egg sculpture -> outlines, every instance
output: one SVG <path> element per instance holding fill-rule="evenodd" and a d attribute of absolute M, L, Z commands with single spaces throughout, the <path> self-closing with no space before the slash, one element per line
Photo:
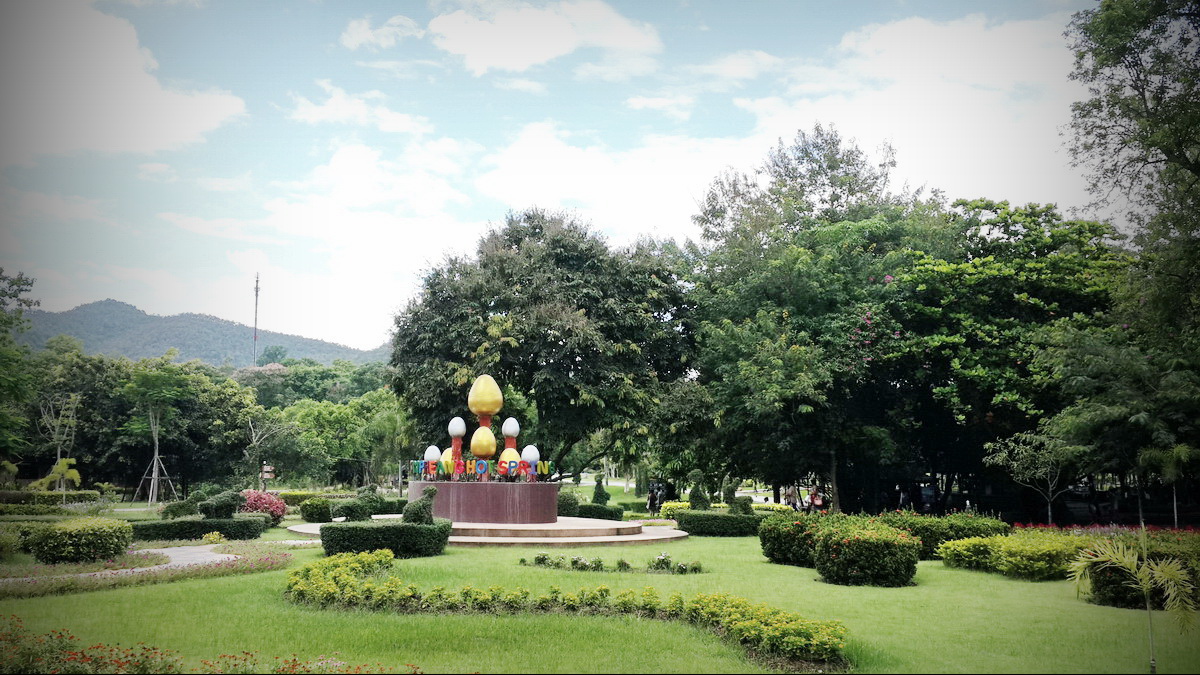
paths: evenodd
<path fill-rule="evenodd" d="M 531 469 L 536 469 L 537 464 L 540 460 L 540 454 L 538 449 L 533 445 L 527 445 L 522 450 L 520 456 L 521 460 L 529 463 Z"/>
<path fill-rule="evenodd" d="M 472 435 L 470 445 L 471 452 L 476 458 L 485 460 L 489 459 L 495 455 L 496 447 L 496 442 L 495 435 L 489 427 L 485 426 L 480 426 Z"/>
<path fill-rule="evenodd" d="M 516 471 L 521 460 L 520 456 L 516 450 L 512 448 L 507 448 L 500 454 L 499 461 L 501 464 L 505 465 L 510 476 L 516 476 Z"/>
<path fill-rule="evenodd" d="M 466 435 L 466 425 L 464 419 L 461 417 L 455 417 L 450 420 L 447 429 L 449 435 L 454 438 L 460 438 Z"/>
<path fill-rule="evenodd" d="M 490 426 L 490 417 L 500 411 L 503 406 L 503 397 L 500 389 L 494 378 L 486 374 L 478 377 L 471 386 L 468 395 L 468 406 L 472 413 L 479 416 L 481 426 Z"/>
<path fill-rule="evenodd" d="M 454 449 L 451 447 L 443 450 L 440 456 L 439 465 L 441 471 L 446 474 L 453 474 L 456 459 L 454 453 Z"/>
<path fill-rule="evenodd" d="M 424 453 L 424 461 L 438 462 L 440 460 L 442 452 L 436 445 L 429 445 Z"/>

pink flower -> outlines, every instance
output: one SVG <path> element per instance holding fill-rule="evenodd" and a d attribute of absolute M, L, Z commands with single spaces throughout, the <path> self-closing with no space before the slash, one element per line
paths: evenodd
<path fill-rule="evenodd" d="M 884 280 L 885 283 L 891 283 L 894 281 L 894 277 L 891 275 L 885 275 Z"/>

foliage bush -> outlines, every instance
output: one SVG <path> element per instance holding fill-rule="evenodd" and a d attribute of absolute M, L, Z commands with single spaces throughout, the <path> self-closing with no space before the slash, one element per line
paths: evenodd
<path fill-rule="evenodd" d="M 654 571 L 667 572 L 673 574 L 684 574 L 699 573 L 703 572 L 702 566 L 698 561 L 686 562 L 675 562 L 668 553 L 664 552 L 654 558 L 650 559 L 647 564 L 647 570 Z"/>
<path fill-rule="evenodd" d="M 44 515 L 74 515 L 73 511 L 58 504 L 51 505 L 47 504 L 34 504 L 30 503 L 22 504 L 14 504 L 0 503 L 0 516 L 13 515 L 23 516 Z"/>
<path fill-rule="evenodd" d="M 388 548 L 396 558 L 426 557 L 442 554 L 450 536 L 452 523 L 449 519 L 436 518 L 432 524 L 398 522 L 393 519 L 368 522 L 354 522 L 332 523 L 321 528 L 321 542 L 327 556 L 332 556 L 341 553 L 357 553 Z"/>
<path fill-rule="evenodd" d="M 943 543 L 939 548 L 939 553 L 947 566 L 995 572 L 1011 577 L 1035 581 L 1066 579 L 1069 564 L 1093 539 L 1089 536 L 1064 533 L 1053 530 L 1043 530 L 1017 530 L 1011 535 L 971 538 Z"/>
<path fill-rule="evenodd" d="M 206 519 L 232 519 L 233 515 L 246 500 L 242 494 L 233 490 L 226 490 L 199 502 L 197 508 Z"/>
<path fill-rule="evenodd" d="M 1116 534 L 1112 538 L 1124 541 L 1138 552 L 1138 561 L 1174 558 L 1182 563 L 1192 585 L 1194 598 L 1200 605 L 1200 533 L 1167 530 L 1149 532 L 1146 539 L 1146 549 L 1143 555 L 1139 536 L 1133 532 Z M 1145 599 L 1141 592 L 1129 584 L 1129 574 L 1123 570 L 1111 568 L 1098 568 L 1093 564 L 1089 570 L 1090 582 L 1087 594 L 1088 601 L 1100 605 L 1127 608 L 1144 608 Z M 1161 589 L 1155 588 L 1150 597 L 1152 608 L 1164 609 L 1164 596 Z"/>
<path fill-rule="evenodd" d="M 759 657 L 842 663 L 846 632 L 842 622 L 810 620 L 791 612 L 724 594 L 698 594 L 686 600 L 681 594 L 673 594 L 664 605 L 657 590 L 647 586 L 640 594 L 629 588 L 613 596 L 607 586 L 583 587 L 576 593 L 565 593 L 553 586 L 546 594 L 534 596 L 526 589 L 494 586 L 485 590 L 467 586 L 456 592 L 437 587 L 425 591 L 394 576 L 380 577 L 391 568 L 391 551 L 378 551 L 355 554 L 338 554 L 289 572 L 285 594 L 290 601 L 325 607 L 367 608 L 400 612 L 527 612 L 531 611 L 619 615 L 626 614 L 684 622 L 711 629 L 734 640 Z"/>
<path fill-rule="evenodd" d="M 704 481 L 703 474 L 697 469 L 693 469 L 688 476 L 688 480 L 693 484 L 689 494 L 690 509 L 701 511 L 711 509 L 711 504 Z"/>
<path fill-rule="evenodd" d="M 675 513 L 675 519 L 678 524 L 678 528 L 685 531 L 694 536 L 753 536 L 757 534 L 760 523 L 766 516 L 757 514 L 743 515 L 711 511 L 680 510 Z"/>
<path fill-rule="evenodd" d="M 0 561 L 7 560 L 11 558 L 21 551 L 22 543 L 22 538 L 17 532 L 6 529 L 0 529 Z"/>
<path fill-rule="evenodd" d="M 218 531 L 228 539 L 235 540 L 253 539 L 259 537 L 266 528 L 265 519 L 257 517 L 248 518 L 228 518 L 224 519 L 212 518 L 199 519 L 195 518 L 183 518 L 165 521 L 145 521 L 132 523 L 134 540 L 142 540 L 201 539 L 207 532 Z"/>
<path fill-rule="evenodd" d="M 574 493 L 560 491 L 557 500 L 557 515 L 565 517 L 574 517 L 578 516 L 579 510 L 579 499 Z"/>
<path fill-rule="evenodd" d="M 246 513 L 265 513 L 271 516 L 271 526 L 279 526 L 287 512 L 287 504 L 276 495 L 266 492 L 255 490 L 245 490 L 241 493 L 245 500 L 239 511 Z"/>
<path fill-rule="evenodd" d="M 994 571 L 991 566 L 992 541 L 994 537 L 968 537 L 970 538 L 957 539 L 944 542 L 938 547 L 937 556 L 942 559 L 945 566 L 950 567 L 988 571 Z"/>
<path fill-rule="evenodd" d="M 945 516 L 924 515 L 908 510 L 881 513 L 878 520 L 909 533 L 922 541 L 921 559 L 926 560 L 938 559 L 937 548 L 945 541 L 970 537 L 982 537 L 1005 534 L 1010 530 L 1009 526 L 999 519 L 967 513 L 952 514 Z"/>
<path fill-rule="evenodd" d="M 817 533 L 814 551 L 815 568 L 826 582 L 844 585 L 866 585 L 892 587 L 909 585 L 915 576 L 922 543 L 909 533 L 879 522 L 859 520 L 849 520 L 841 524 L 826 526 Z"/>
<path fill-rule="evenodd" d="M 381 499 L 381 510 L 377 511 L 376 514 L 402 514 L 404 509 L 409 502 L 406 498 L 388 499 Z"/>
<path fill-rule="evenodd" d="M 382 513 L 386 510 L 386 503 L 384 497 L 378 494 L 377 490 L 377 486 L 372 484 L 364 486 L 358 489 L 355 497 L 369 509 L 372 515 Z"/>
<path fill-rule="evenodd" d="M 635 571 L 632 565 L 624 559 L 618 559 L 613 568 L 607 568 L 601 558 L 597 557 L 590 560 L 581 556 L 574 556 L 568 560 L 565 555 L 552 556 L 547 552 L 543 551 L 535 554 L 531 564 L 524 558 L 519 559 L 519 564 L 556 569 L 584 571 L 604 571 L 631 572 Z M 699 573 L 703 571 L 702 565 L 696 560 L 689 563 L 674 563 L 668 553 L 663 553 L 648 564 L 646 572 L 662 571 L 675 574 Z"/>
<path fill-rule="evenodd" d="M 60 520 L 52 521 L 17 521 L 0 523 L 0 532 L 5 532 L 13 534 L 17 536 L 19 544 L 18 544 L 20 552 L 30 553 L 29 542 L 35 533 L 50 527 L 56 522 L 63 522 Z"/>
<path fill-rule="evenodd" d="M 198 507 L 198 501 L 187 500 L 168 502 L 162 506 L 159 512 L 161 519 L 171 519 L 196 515 L 200 513 Z"/>
<path fill-rule="evenodd" d="M 254 512 L 240 512 L 235 514 L 234 513 L 234 518 L 246 519 L 258 519 L 263 523 L 262 528 L 264 532 L 274 526 L 274 520 L 270 513 Z"/>
<path fill-rule="evenodd" d="M 408 503 L 404 508 L 402 515 L 404 522 L 412 524 L 431 525 L 435 522 L 434 515 L 434 503 L 438 491 L 435 486 L 425 486 L 422 491 L 422 496 L 418 499 Z"/>
<path fill-rule="evenodd" d="M 39 562 L 46 564 L 85 562 L 110 558 L 124 553 L 133 539 L 132 527 L 128 522 L 109 518 L 87 517 L 63 521 L 39 530 L 29 538 L 27 544 L 30 551 Z"/>
<path fill-rule="evenodd" d="M 313 497 L 304 501 L 299 505 L 301 518 L 306 522 L 311 523 L 324 523 L 331 522 L 333 517 L 333 506 L 331 501 L 324 497 Z"/>
<path fill-rule="evenodd" d="M 728 504 L 732 508 L 736 499 L 737 482 L 728 478 L 722 481 L 721 490 L 721 498 L 723 503 Z M 747 497 L 748 500 L 752 501 L 752 498 Z"/>
<path fill-rule="evenodd" d="M 811 567 L 815 566 L 815 553 L 816 537 L 824 527 L 841 524 L 845 521 L 857 518 L 840 514 L 827 514 L 798 512 L 790 510 L 786 513 L 773 514 L 761 522 L 758 532 L 764 555 L 773 563 Z"/>
<path fill-rule="evenodd" d="M 332 518 L 343 518 L 347 521 L 370 521 L 372 514 L 371 505 L 354 498 L 334 501 L 332 505 Z"/>
<path fill-rule="evenodd" d="M 94 502 L 100 500 L 100 492 L 95 490 L 42 491 L 24 490 L 0 490 L 0 503 L 13 504 L 61 505 L 64 501 L 70 503 Z"/>
<path fill-rule="evenodd" d="M 590 503 L 579 504 L 577 508 L 577 517 L 621 521 L 623 516 L 623 509 L 619 506 L 609 506 L 604 504 Z"/>

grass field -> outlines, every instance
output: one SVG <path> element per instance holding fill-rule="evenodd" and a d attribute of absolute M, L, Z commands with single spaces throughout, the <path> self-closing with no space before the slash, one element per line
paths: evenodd
<path fill-rule="evenodd" d="M 637 546 L 558 549 L 553 552 L 604 558 L 609 565 L 622 556 L 639 566 L 664 549 L 678 560 L 700 560 L 708 573 L 687 576 L 576 572 L 518 566 L 519 557 L 531 557 L 538 549 L 452 548 L 438 558 L 397 561 L 394 572 L 420 586 L 524 586 L 539 594 L 555 584 L 567 590 L 604 583 L 615 590 L 653 585 L 663 594 L 725 591 L 818 618 L 844 620 L 850 631 L 849 653 L 858 672 L 1129 672 L 1146 670 L 1146 624 L 1144 612 L 1093 606 L 1078 600 L 1069 582 L 1029 583 L 989 574 L 945 568 L 940 562 L 921 562 L 916 586 L 896 589 L 833 586 L 816 580 L 814 570 L 767 564 L 755 538 L 696 538 L 660 547 Z M 397 669 L 410 662 L 429 672 L 764 672 L 737 647 L 687 625 L 624 617 L 456 615 L 391 615 L 361 611 L 317 610 L 290 604 L 281 597 L 285 571 L 255 575 L 193 581 L 0 603 L 0 613 L 19 615 L 33 631 L 67 628 L 87 643 L 145 643 L 181 652 L 193 666 L 201 659 L 244 650 L 312 658 L 337 652 L 341 660 L 353 663 L 380 663 Z M 1182 636 L 1164 614 L 1156 613 L 1159 672 L 1200 672 L 1200 643 L 1195 634 Z M 296 565 L 319 558 L 320 549 L 294 551 Z"/>

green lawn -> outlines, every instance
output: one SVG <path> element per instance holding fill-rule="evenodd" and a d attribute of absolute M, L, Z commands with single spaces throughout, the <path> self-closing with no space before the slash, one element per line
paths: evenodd
<path fill-rule="evenodd" d="M 755 538 L 696 538 L 659 547 L 644 546 L 555 549 L 554 554 L 601 556 L 611 565 L 621 556 L 640 566 L 663 549 L 679 560 L 700 560 L 709 573 L 685 576 L 574 572 L 517 566 L 518 557 L 530 557 L 539 549 L 449 548 L 445 556 L 396 562 L 395 572 L 419 586 L 524 586 L 538 593 L 555 584 L 566 590 L 604 583 L 615 590 L 653 585 L 663 594 L 725 591 L 818 618 L 844 620 L 850 631 L 850 654 L 860 672 L 1129 672 L 1146 670 L 1146 625 L 1144 612 L 1093 606 L 1078 600 L 1069 582 L 1029 583 L 989 574 L 945 568 L 940 562 L 922 562 L 915 587 L 893 589 L 834 586 L 817 581 L 814 570 L 767 564 Z M 735 646 L 687 625 L 624 617 L 421 615 L 398 616 L 360 611 L 317 610 L 291 605 L 282 599 L 284 571 L 0 603 L 0 613 L 20 615 L 34 631 L 68 628 L 86 643 L 146 643 L 182 652 L 192 662 L 239 650 L 308 657 L 339 652 L 341 661 L 379 663 L 396 668 L 412 662 L 427 672 L 764 672 Z M 1200 644 L 1195 635 L 1181 636 L 1163 613 L 1155 614 L 1160 672 L 1200 672 Z M 318 549 L 294 551 L 296 565 L 318 558 Z"/>

